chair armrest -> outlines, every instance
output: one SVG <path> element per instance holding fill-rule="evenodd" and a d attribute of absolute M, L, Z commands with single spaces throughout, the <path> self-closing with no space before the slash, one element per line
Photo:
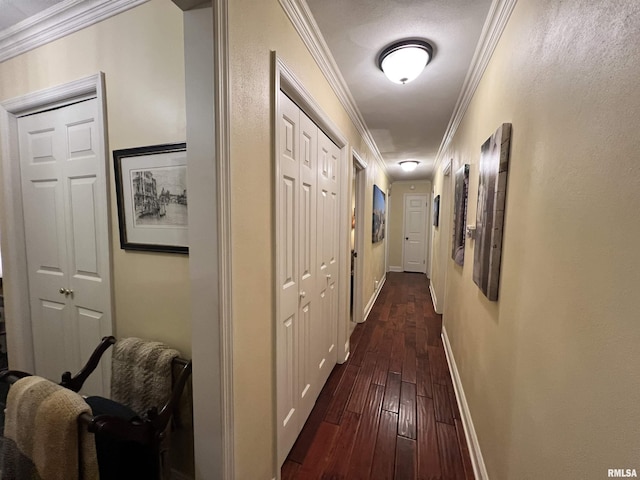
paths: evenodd
<path fill-rule="evenodd" d="M 77 393 L 80 391 L 85 381 L 98 366 L 102 356 L 106 350 L 112 346 L 116 341 L 115 337 L 111 336 L 103 337 L 100 343 L 96 348 L 83 368 L 73 377 L 69 371 L 63 373 L 60 385 Z"/>

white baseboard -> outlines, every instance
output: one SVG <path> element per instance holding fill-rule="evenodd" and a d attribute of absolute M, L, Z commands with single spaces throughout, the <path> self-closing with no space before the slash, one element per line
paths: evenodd
<path fill-rule="evenodd" d="M 457 400 L 458 406 L 461 412 L 462 420 L 466 439 L 469 449 L 475 477 L 478 480 L 489 480 L 488 474 L 485 465 L 467 401 L 465 396 L 464 391 L 445 327 L 443 326 L 441 334 L 449 368 L 453 380 L 453 384 Z"/>
<path fill-rule="evenodd" d="M 397 266 L 389 266 L 389 271 L 392 272 L 404 272 L 403 267 Z"/>
<path fill-rule="evenodd" d="M 373 294 L 367 305 L 366 305 L 363 317 L 363 323 L 367 318 L 381 291 L 383 286 L 386 281 L 386 274 L 380 281 L 377 289 Z"/>
<path fill-rule="evenodd" d="M 429 288 L 435 312 L 439 314 L 443 314 L 443 311 L 439 310 L 438 302 L 437 299 L 435 291 L 431 282 L 429 282 Z"/>

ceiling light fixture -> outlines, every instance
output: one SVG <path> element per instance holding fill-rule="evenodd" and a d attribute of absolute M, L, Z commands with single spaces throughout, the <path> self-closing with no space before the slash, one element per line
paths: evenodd
<path fill-rule="evenodd" d="M 378 58 L 378 66 L 393 83 L 404 84 L 416 79 L 432 58 L 433 53 L 433 49 L 431 45 L 425 41 L 419 40 L 404 40 L 390 45 L 381 52 Z"/>
<path fill-rule="evenodd" d="M 411 161 L 404 161 L 400 162 L 400 165 L 403 170 L 407 172 L 411 172 L 417 168 L 419 162 L 414 160 L 409 160 Z"/>

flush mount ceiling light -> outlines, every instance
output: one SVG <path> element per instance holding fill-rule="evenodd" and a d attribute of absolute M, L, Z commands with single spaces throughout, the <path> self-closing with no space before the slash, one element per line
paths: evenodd
<path fill-rule="evenodd" d="M 411 172 L 417 168 L 419 162 L 417 161 L 412 160 L 410 161 L 404 161 L 400 162 L 400 165 L 403 170 L 407 172 Z"/>
<path fill-rule="evenodd" d="M 431 45 L 425 41 L 419 40 L 404 40 L 393 44 L 384 49 L 380 54 L 378 58 L 378 66 L 393 83 L 404 84 L 413 80 L 419 75 L 429 62 L 432 57 L 433 49 Z"/>

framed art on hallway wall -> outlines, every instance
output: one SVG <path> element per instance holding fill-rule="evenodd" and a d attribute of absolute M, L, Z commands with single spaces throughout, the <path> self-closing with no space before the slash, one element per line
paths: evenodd
<path fill-rule="evenodd" d="M 372 243 L 377 243 L 381 241 L 385 238 L 386 218 L 386 197 L 384 193 L 377 185 L 374 185 L 373 196 L 373 208 L 372 231 Z"/>
<path fill-rule="evenodd" d="M 511 124 L 503 123 L 482 146 L 479 168 L 479 181 L 476 220 L 476 235 L 474 256 L 473 277 L 474 281 L 489 300 L 496 301 L 498 297 L 503 231 L 511 131 Z"/>
<path fill-rule="evenodd" d="M 179 143 L 117 150 L 113 151 L 121 247 L 126 250 L 136 250 L 175 253 L 188 253 L 188 217 L 187 204 L 188 200 L 186 180 L 187 174 L 186 143 Z"/>
<path fill-rule="evenodd" d="M 464 264 L 465 246 L 465 239 L 467 204 L 469 177 L 469 165 L 465 163 L 455 174 L 454 211 L 452 253 L 452 258 L 456 264 L 461 266 Z"/>

